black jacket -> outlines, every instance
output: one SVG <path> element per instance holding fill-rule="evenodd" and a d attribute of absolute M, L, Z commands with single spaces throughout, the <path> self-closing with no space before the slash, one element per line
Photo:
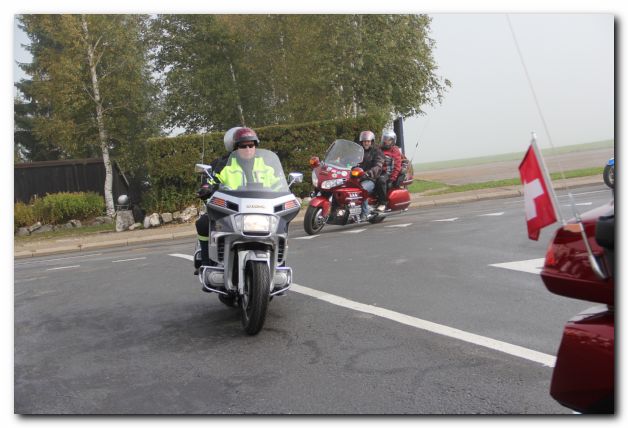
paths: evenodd
<path fill-rule="evenodd" d="M 385 160 L 383 153 L 379 148 L 371 146 L 368 150 L 364 150 L 364 155 L 363 160 L 358 166 L 362 168 L 365 172 L 366 177 L 374 180 L 378 178 L 382 172 L 383 167 Z"/>

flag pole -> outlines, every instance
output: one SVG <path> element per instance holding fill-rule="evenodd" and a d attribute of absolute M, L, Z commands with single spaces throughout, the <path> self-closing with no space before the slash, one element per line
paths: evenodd
<path fill-rule="evenodd" d="M 542 173 L 544 180 L 547 185 L 550 196 L 550 198 L 554 211 L 558 217 L 559 222 L 563 225 L 567 224 L 560 210 L 557 197 L 555 193 L 553 185 L 546 165 L 544 159 L 541 154 L 537 144 L 536 133 L 532 132 L 532 137 L 531 144 L 534 153 L 540 164 Z"/>

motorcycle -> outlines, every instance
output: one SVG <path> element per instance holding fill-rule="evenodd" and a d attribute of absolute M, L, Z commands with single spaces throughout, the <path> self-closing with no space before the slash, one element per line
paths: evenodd
<path fill-rule="evenodd" d="M 357 166 L 363 160 L 364 150 L 361 145 L 348 140 L 338 139 L 331 144 L 327 151 L 323 162 L 317 157 L 312 157 L 309 165 L 313 168 L 312 175 L 312 182 L 315 189 L 312 193 L 310 202 L 304 217 L 304 230 L 310 235 L 314 235 L 320 232 L 326 224 L 343 225 L 367 221 L 372 224 L 379 223 L 387 217 L 407 210 L 410 204 L 410 195 L 406 185 L 412 184 L 412 168 L 407 159 L 402 161 L 402 171 L 395 185 L 387 189 L 388 202 L 384 212 L 372 210 L 366 219 L 361 219 L 361 205 L 366 198 L 371 206 L 376 204 L 376 198 L 361 187 L 360 181 L 364 174 L 363 170 Z"/>
<path fill-rule="evenodd" d="M 278 157 L 273 152 L 257 148 L 255 157 L 262 159 L 265 166 L 273 168 L 278 181 L 272 188 L 264 187 L 262 183 L 247 182 L 243 174 L 241 186 L 231 188 L 221 183 L 205 203 L 210 222 L 209 250 L 210 266 L 200 266 L 201 255 L 198 245 L 194 256 L 195 267 L 199 268 L 199 279 L 203 291 L 217 293 L 221 302 L 227 305 L 240 308 L 242 325 L 247 334 L 255 335 L 262 329 L 266 315 L 268 303 L 275 296 L 285 295 L 292 283 L 292 269 L 286 265 L 289 222 L 300 212 L 301 204 L 289 189 L 292 184 L 302 182 L 303 173 L 289 173 L 290 184 L 287 183 Z M 206 174 L 212 182 L 218 181 L 210 165 L 196 164 L 195 171 Z M 235 150 L 226 162 L 231 165 L 232 158 L 238 156 Z"/>
<path fill-rule="evenodd" d="M 615 180 L 614 165 L 614 158 L 610 158 L 612 159 L 609 159 L 603 171 L 603 178 L 604 182 L 609 188 L 614 189 Z"/>
<path fill-rule="evenodd" d="M 614 293 L 614 201 L 583 214 L 580 222 L 571 221 L 557 230 L 548 248 L 541 277 L 547 289 L 554 294 L 602 304 L 582 312 L 568 321 L 564 328 L 551 381 L 550 395 L 564 406 L 581 413 L 614 413 L 614 320 L 615 316 Z"/>

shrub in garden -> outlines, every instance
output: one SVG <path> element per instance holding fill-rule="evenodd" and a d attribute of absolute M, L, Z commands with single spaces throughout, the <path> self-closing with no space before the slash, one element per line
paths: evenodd
<path fill-rule="evenodd" d="M 30 226 L 37 221 L 35 215 L 32 204 L 31 206 L 21 202 L 14 203 L 14 231 L 21 227 L 25 227 Z"/>
<path fill-rule="evenodd" d="M 42 198 L 36 199 L 33 204 L 33 211 L 36 220 L 45 223 L 58 224 L 66 222 L 73 219 L 84 220 L 105 214 L 105 207 L 104 198 L 100 195 L 94 192 L 61 192 L 63 193 L 48 194 Z"/>

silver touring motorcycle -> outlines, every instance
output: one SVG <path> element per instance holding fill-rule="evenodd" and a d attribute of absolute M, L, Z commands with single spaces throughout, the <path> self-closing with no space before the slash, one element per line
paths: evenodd
<path fill-rule="evenodd" d="M 274 169 L 274 176 L 272 186 L 267 183 L 247 182 L 244 173 L 237 187 L 219 183 L 218 188 L 205 203 L 210 222 L 209 250 L 210 266 L 201 266 L 198 275 L 203 291 L 218 293 L 220 301 L 229 306 L 240 306 L 243 329 L 250 335 L 257 334 L 263 326 L 269 301 L 275 296 L 281 296 L 290 288 L 292 280 L 292 269 L 286 265 L 288 230 L 289 223 L 297 214 L 301 206 L 299 202 L 289 189 L 292 184 L 303 182 L 303 173 L 289 173 L 290 185 L 286 181 L 280 161 L 274 152 L 257 148 L 255 164 Z M 210 165 L 196 164 L 195 171 L 207 174 L 209 178 L 217 181 Z M 200 250 L 198 242 L 194 257 L 196 265 L 200 265 Z M 234 151 L 226 164 L 231 165 L 238 151 Z"/>

